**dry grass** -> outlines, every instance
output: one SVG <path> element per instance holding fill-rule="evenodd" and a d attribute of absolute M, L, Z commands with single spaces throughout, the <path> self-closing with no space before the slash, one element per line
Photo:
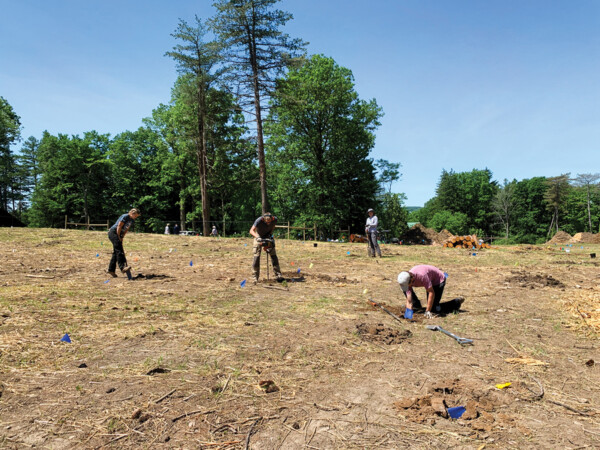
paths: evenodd
<path fill-rule="evenodd" d="M 588 256 L 600 246 L 574 246 L 569 254 L 552 246 L 518 246 L 473 252 L 439 247 L 383 246 L 383 259 L 367 259 L 365 244 L 306 243 L 278 240 L 278 250 L 287 286 L 271 282 L 240 286 L 251 274 L 251 239 L 218 239 L 156 235 L 128 235 L 124 246 L 138 280 L 108 278 L 105 272 L 112 249 L 104 233 L 67 230 L 0 229 L 0 380 L 0 446 L 8 448 L 172 448 L 341 448 L 520 447 L 598 446 L 600 437 L 594 416 L 600 408 L 599 369 L 584 364 L 597 356 L 598 295 L 597 264 Z M 398 398 L 423 394 L 434 381 L 456 377 L 482 389 L 493 389 L 498 382 L 531 382 L 531 373 L 544 384 L 549 402 L 524 402 L 516 389 L 505 389 L 509 401 L 500 416 L 483 431 L 444 418 L 420 425 L 400 416 L 392 405 Z M 435 319 L 435 323 L 463 337 L 475 339 L 475 345 L 465 349 L 447 336 L 425 330 L 421 319 L 401 324 L 366 302 L 369 296 L 400 316 L 403 309 L 395 279 L 398 272 L 419 263 L 434 264 L 450 274 L 444 298 L 466 297 L 462 312 Z M 413 337 L 396 346 L 362 338 L 356 329 L 360 323 L 381 324 L 393 331 L 411 330 Z M 548 365 L 505 364 L 510 357 L 532 358 Z M 561 288 L 535 284 L 548 275 L 564 284 Z M 269 394 L 262 388 L 271 380 L 278 389 Z M 573 427 L 569 414 L 576 414 L 579 425 Z M 58 342 L 67 332 L 73 343 Z M 510 426 L 516 419 L 524 427 Z"/>

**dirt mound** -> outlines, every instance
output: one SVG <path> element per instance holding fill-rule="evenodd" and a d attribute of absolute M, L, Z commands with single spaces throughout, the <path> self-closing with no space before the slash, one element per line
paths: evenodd
<path fill-rule="evenodd" d="M 403 244 L 414 245 L 423 245 L 442 244 L 448 238 L 447 234 L 451 235 L 447 230 L 443 230 L 441 233 L 437 233 L 434 229 L 424 227 L 422 224 L 418 223 L 412 227 L 400 238 Z"/>
<path fill-rule="evenodd" d="M 507 277 L 505 281 L 511 284 L 515 284 L 521 287 L 528 288 L 532 289 L 542 287 L 549 287 L 564 288 L 565 286 L 563 283 L 549 275 L 518 273 L 513 272 L 512 275 Z"/>
<path fill-rule="evenodd" d="M 548 244 L 562 244 L 567 243 L 572 239 L 571 235 L 561 230 L 556 233 L 547 243 Z"/>
<path fill-rule="evenodd" d="M 410 337 L 412 333 L 408 330 L 397 330 L 386 327 L 382 324 L 371 324 L 361 323 L 356 326 L 357 331 L 362 338 L 366 340 L 380 342 L 387 345 L 395 344 L 399 344 Z"/>
<path fill-rule="evenodd" d="M 581 232 L 576 234 L 570 239 L 569 243 L 573 243 L 597 244 L 600 243 L 600 234 L 594 234 L 586 232 Z"/>
<path fill-rule="evenodd" d="M 445 229 L 444 229 L 438 233 L 439 241 L 439 243 L 443 244 L 443 243 L 454 236 L 452 233 Z"/>
<path fill-rule="evenodd" d="M 511 403 L 511 394 L 507 392 L 493 389 L 481 389 L 472 383 L 464 383 L 457 379 L 434 383 L 429 389 L 427 395 L 402 399 L 393 404 L 404 418 L 415 423 L 434 425 L 441 420 L 449 420 L 452 409 L 458 407 L 465 410 L 459 418 L 461 424 L 477 431 L 489 432 L 509 425 L 513 426 L 518 425 L 518 421 L 514 418 L 502 413 L 496 414 L 496 410 L 506 406 Z M 529 434 L 530 430 L 520 426 L 519 430 L 524 434 Z M 520 390 L 516 384 L 513 389 Z"/>

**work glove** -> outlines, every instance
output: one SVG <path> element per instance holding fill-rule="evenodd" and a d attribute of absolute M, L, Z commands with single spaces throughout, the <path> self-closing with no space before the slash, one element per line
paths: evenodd
<path fill-rule="evenodd" d="M 428 319 L 433 319 L 434 317 L 434 316 L 430 311 L 426 311 L 424 315 L 425 318 Z"/>
<path fill-rule="evenodd" d="M 408 308 L 405 310 L 404 317 L 404 318 L 409 320 L 413 318 L 413 310 Z"/>
<path fill-rule="evenodd" d="M 256 238 L 256 242 L 261 243 L 262 243 L 262 239 L 260 238 Z"/>

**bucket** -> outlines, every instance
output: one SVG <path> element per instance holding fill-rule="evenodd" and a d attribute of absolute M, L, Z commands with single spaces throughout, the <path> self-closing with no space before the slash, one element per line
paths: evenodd
<path fill-rule="evenodd" d="M 314 243 L 313 246 L 316 247 L 318 246 L 318 243 Z"/>
<path fill-rule="evenodd" d="M 590 256 L 592 259 L 596 258 L 596 253 L 591 253 Z"/>

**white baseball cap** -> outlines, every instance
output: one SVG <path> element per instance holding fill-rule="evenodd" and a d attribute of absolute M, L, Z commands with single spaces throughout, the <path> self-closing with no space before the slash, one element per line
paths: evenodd
<path fill-rule="evenodd" d="M 402 290 L 406 292 L 408 290 L 408 286 L 410 282 L 411 277 L 409 272 L 404 271 L 404 272 L 399 273 L 398 276 L 397 280 Z"/>

